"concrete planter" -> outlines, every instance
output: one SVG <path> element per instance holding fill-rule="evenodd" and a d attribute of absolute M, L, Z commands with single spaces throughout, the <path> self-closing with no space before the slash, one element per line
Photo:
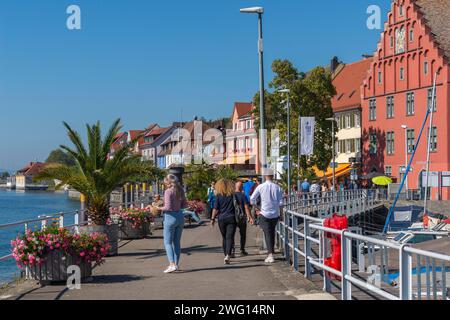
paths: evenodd
<path fill-rule="evenodd" d="M 146 222 L 142 224 L 139 228 L 134 228 L 131 222 L 127 221 L 123 221 L 119 228 L 119 239 L 124 240 L 130 240 L 143 239 L 150 235 L 150 223 Z"/>
<path fill-rule="evenodd" d="M 109 240 L 109 243 L 111 247 L 106 256 L 110 257 L 113 256 L 117 256 L 118 254 L 119 229 L 119 227 L 116 223 L 111 225 L 105 225 L 99 226 L 95 225 L 91 225 L 80 227 L 80 233 L 86 234 L 101 233 L 106 234 Z"/>
<path fill-rule="evenodd" d="M 67 271 L 69 266 L 77 265 L 80 269 L 81 275 L 81 280 L 88 278 L 92 275 L 92 264 L 84 261 L 76 261 L 80 260 L 71 255 L 67 256 L 60 249 L 56 251 L 53 251 L 45 258 L 45 262 L 41 265 L 37 265 L 30 267 L 26 267 L 26 273 L 27 279 L 36 280 L 43 284 L 48 284 L 65 282 L 71 274 L 68 274 Z"/>

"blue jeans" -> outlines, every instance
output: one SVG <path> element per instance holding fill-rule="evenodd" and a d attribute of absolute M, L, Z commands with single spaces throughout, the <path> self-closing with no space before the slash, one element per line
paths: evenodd
<path fill-rule="evenodd" d="M 166 251 L 167 256 L 170 263 L 174 263 L 178 265 L 180 261 L 181 251 L 181 238 L 184 226 L 184 215 L 182 211 L 178 211 L 176 212 L 165 212 L 164 217 L 164 243 Z"/>

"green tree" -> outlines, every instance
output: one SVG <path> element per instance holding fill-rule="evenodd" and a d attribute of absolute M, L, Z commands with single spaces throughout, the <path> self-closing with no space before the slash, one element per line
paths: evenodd
<path fill-rule="evenodd" d="M 316 166 L 321 170 L 327 170 L 332 158 L 332 123 L 326 119 L 334 116 L 331 104 L 331 99 L 336 93 L 332 80 L 330 72 L 322 67 L 317 67 L 307 73 L 299 72 L 289 60 L 275 60 L 272 65 L 272 70 L 275 76 L 269 84 L 270 91 L 266 91 L 265 108 L 265 127 L 269 130 L 276 129 L 280 130 L 280 140 L 281 154 L 287 154 L 286 138 L 287 134 L 287 124 L 286 95 L 277 91 L 286 88 L 290 89 L 291 115 L 291 151 L 292 159 L 296 159 L 298 154 L 299 136 L 299 117 L 315 117 L 316 121 L 314 148 L 314 154 L 309 157 L 301 157 L 300 170 L 300 176 L 313 176 L 312 166 Z M 259 128 L 259 108 L 255 108 L 254 112 L 256 119 L 256 127 Z M 254 104 L 259 105 L 260 96 L 258 92 L 254 98 Z M 298 161 L 292 161 L 295 168 Z"/>
<path fill-rule="evenodd" d="M 51 152 L 48 157 L 46 161 L 48 163 L 62 164 L 65 165 L 70 166 L 74 166 L 76 163 L 75 159 L 67 153 L 62 150 L 59 148 L 52 151 Z"/>
<path fill-rule="evenodd" d="M 191 200 L 200 200 L 206 202 L 207 198 L 207 189 L 215 179 L 214 167 L 206 164 L 198 165 L 188 165 L 185 170 L 185 176 L 184 180 L 187 187 L 187 198 Z"/>
<path fill-rule="evenodd" d="M 111 192 L 131 180 L 147 179 L 154 169 L 151 163 L 141 161 L 139 156 L 129 154 L 130 147 L 134 145 L 136 141 L 132 141 L 129 145 L 125 145 L 115 153 L 112 159 L 108 159 L 109 148 L 122 127 L 118 118 L 102 139 L 101 127 L 99 122 L 93 125 L 86 125 L 87 133 L 87 148 L 83 143 L 80 135 L 65 122 L 64 124 L 73 147 L 61 146 L 61 148 L 77 161 L 74 167 L 61 164 L 53 164 L 46 167 L 35 179 L 42 180 L 56 179 L 62 182 L 55 188 L 59 188 L 64 185 L 69 185 L 86 197 L 87 215 L 95 225 L 105 225 L 109 216 L 109 204 Z"/>
<path fill-rule="evenodd" d="M 10 177 L 10 176 L 9 172 L 5 171 L 5 172 L 0 173 L 0 180 L 5 180 Z"/>
<path fill-rule="evenodd" d="M 227 166 L 208 165 L 204 163 L 201 165 L 190 165 L 186 167 L 185 172 L 185 176 L 184 180 L 186 184 L 187 188 L 187 195 L 188 199 L 192 200 L 196 200 L 207 201 L 207 190 L 210 186 L 212 182 L 222 179 L 236 180 L 238 176 L 236 172 L 231 167 Z"/>

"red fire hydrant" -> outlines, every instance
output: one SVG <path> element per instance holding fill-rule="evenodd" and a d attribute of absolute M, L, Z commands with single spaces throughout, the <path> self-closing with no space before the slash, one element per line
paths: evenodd
<path fill-rule="evenodd" d="M 341 246 L 342 240 L 340 235 L 329 233 L 325 233 L 325 237 L 330 240 L 331 245 L 330 250 L 329 256 L 325 258 L 325 265 L 335 270 L 342 271 L 341 250 Z M 348 228 L 348 220 L 347 216 L 342 216 L 335 214 L 330 218 L 326 219 L 323 226 L 331 229 L 344 230 Z M 341 280 L 339 277 L 329 272 L 326 272 L 327 276 L 332 279 Z"/>

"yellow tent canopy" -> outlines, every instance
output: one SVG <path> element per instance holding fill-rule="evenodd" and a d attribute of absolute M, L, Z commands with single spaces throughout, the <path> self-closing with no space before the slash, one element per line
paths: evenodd
<path fill-rule="evenodd" d="M 343 176 L 347 174 L 352 170 L 351 165 L 352 164 L 339 164 L 335 171 L 336 178 Z M 313 169 L 315 173 L 318 178 L 325 178 L 332 179 L 333 175 L 333 168 L 329 167 L 326 172 L 320 170 L 315 166 L 314 165 Z"/>

